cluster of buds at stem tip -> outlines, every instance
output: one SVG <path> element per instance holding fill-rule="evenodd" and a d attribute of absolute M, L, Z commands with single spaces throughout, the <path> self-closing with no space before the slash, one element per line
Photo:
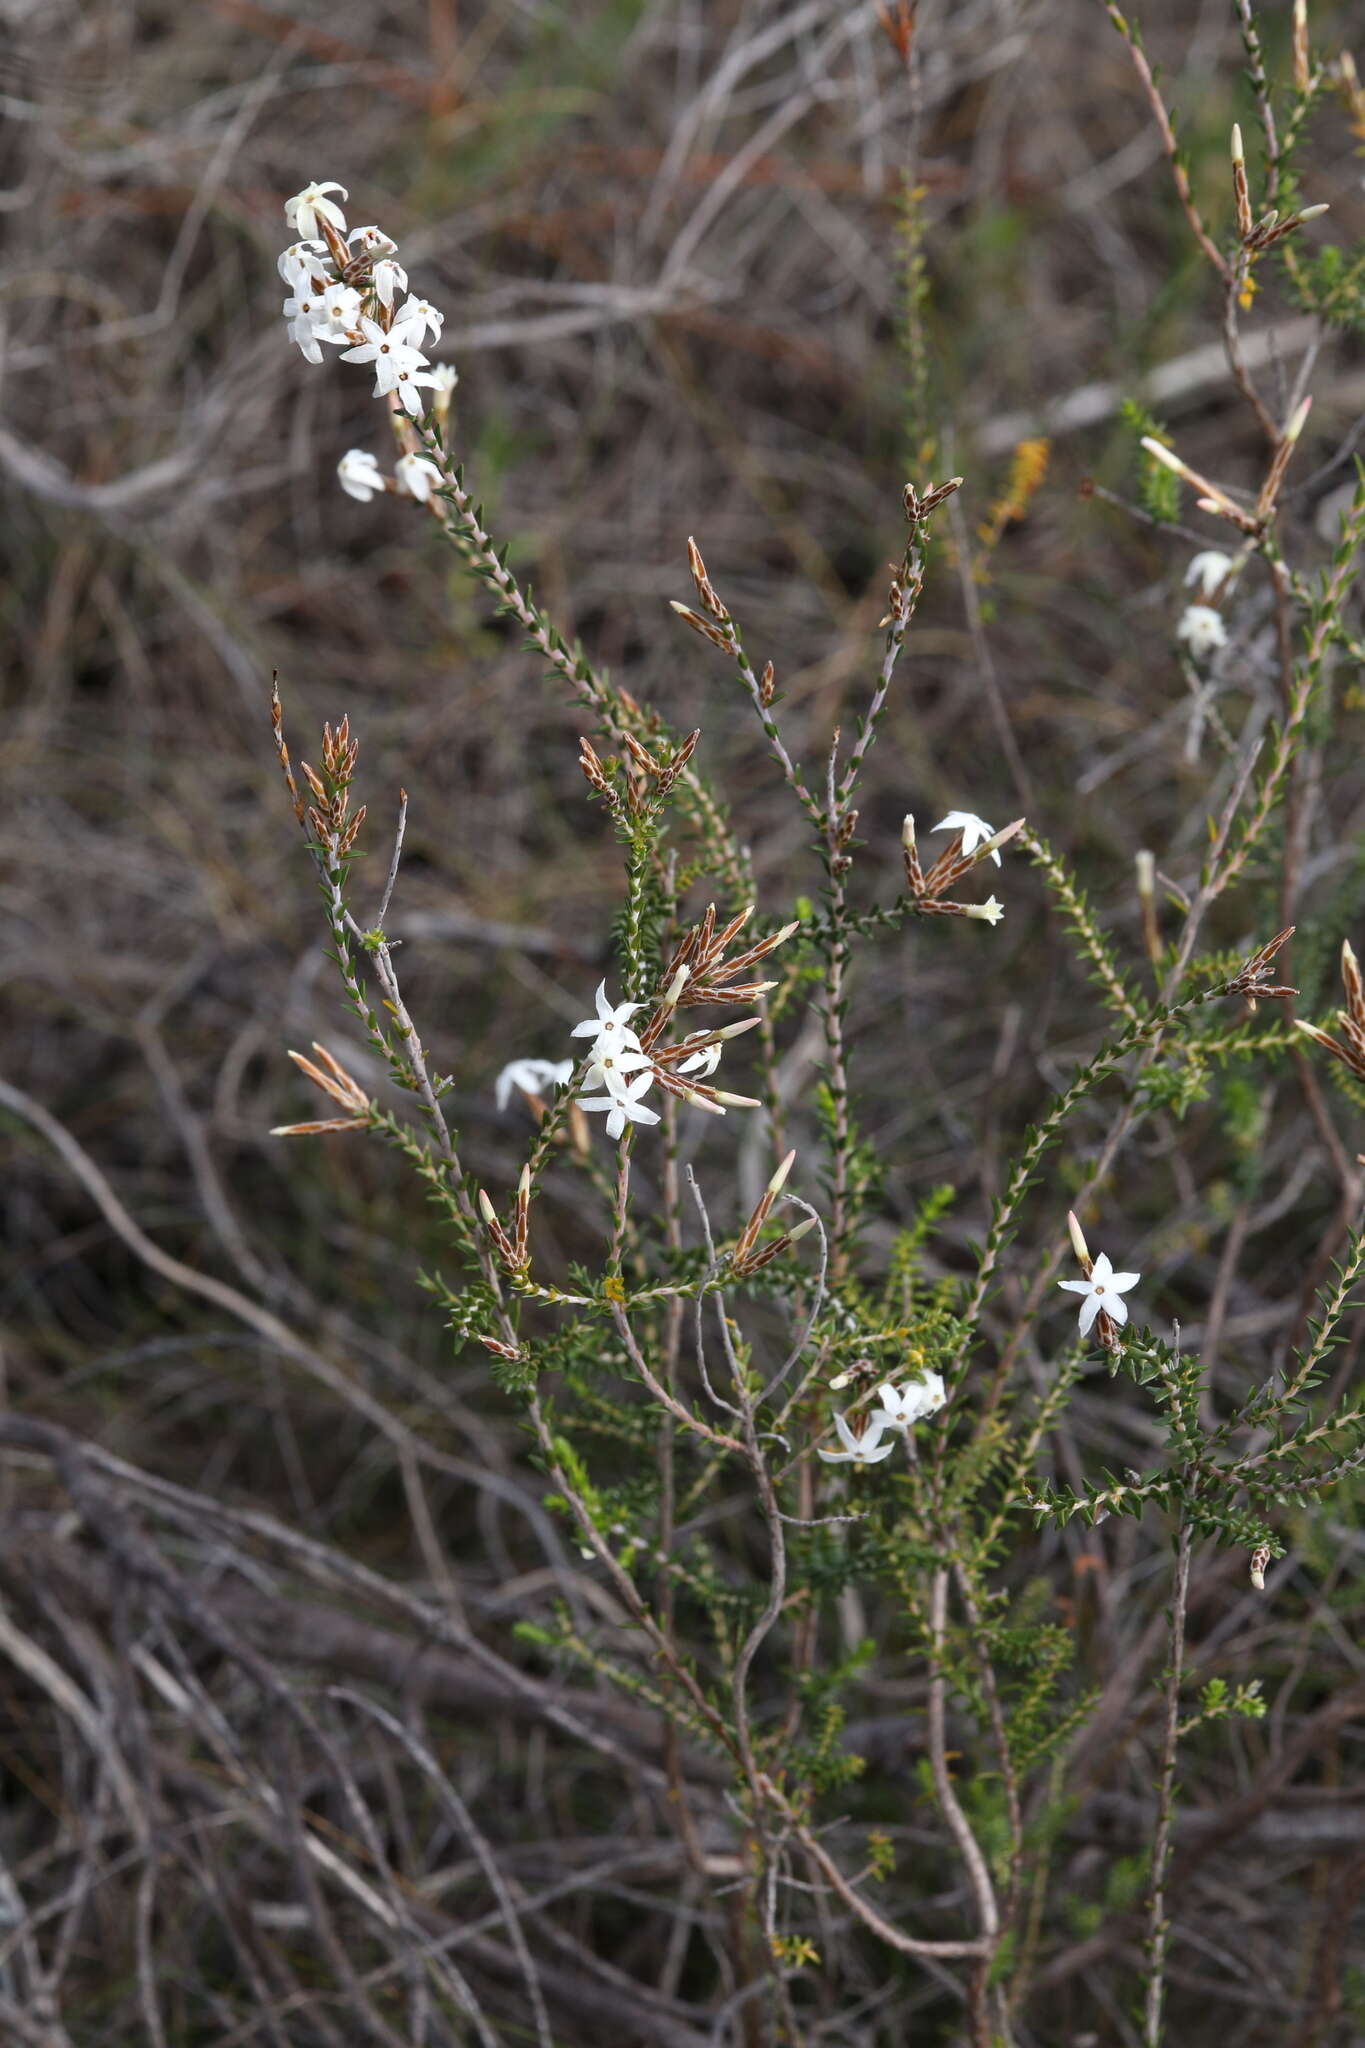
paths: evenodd
<path fill-rule="evenodd" d="M 734 1006 L 759 999 L 777 985 L 773 980 L 735 982 L 736 975 L 745 975 L 790 938 L 800 925 L 794 920 L 726 960 L 725 953 L 752 916 L 754 905 L 748 905 L 717 930 L 715 904 L 710 904 L 700 921 L 684 934 L 665 967 L 660 982 L 661 1005 L 687 1007 L 711 1004 Z M 641 1036 L 641 1045 L 648 1048 L 656 1034 L 653 1018 Z M 679 981 L 679 970 L 686 968 L 686 975 Z M 746 1029 L 759 1020 L 746 1020 Z"/>
<path fill-rule="evenodd" d="M 315 1041 L 312 1048 L 318 1063 L 295 1051 L 290 1050 L 289 1057 L 314 1084 L 348 1113 L 344 1117 L 312 1121 L 272 1128 L 271 1135 L 311 1135 L 368 1128 L 372 1110 L 370 1100 L 358 1083 L 324 1046 Z"/>
<path fill-rule="evenodd" d="M 350 737 L 348 717 L 343 717 L 334 733 L 330 723 L 323 726 L 323 774 L 319 776 L 306 761 L 299 765 L 315 800 L 306 810 L 306 817 L 315 839 L 333 864 L 350 853 L 367 810 L 363 804 L 353 816 L 349 812 L 349 788 L 355 772 L 360 742 Z M 277 744 L 283 745 L 281 733 Z"/>
<path fill-rule="evenodd" d="M 1253 511 L 1237 504 L 1225 490 L 1188 464 L 1176 451 L 1152 436 L 1144 436 L 1140 444 L 1144 451 L 1196 491 L 1198 509 L 1225 520 L 1250 536 L 1260 536 L 1274 512 L 1284 477 L 1311 410 L 1312 399 L 1309 395 L 1300 402 L 1280 433 Z"/>
<path fill-rule="evenodd" d="M 1276 209 L 1271 209 L 1258 220 L 1254 218 L 1250 199 L 1240 126 L 1234 123 L 1231 140 L 1231 152 L 1238 235 L 1242 251 L 1249 256 L 1260 254 L 1308 221 L 1321 216 L 1331 209 L 1326 202 L 1308 206 L 1282 218 Z"/>
<path fill-rule="evenodd" d="M 659 759 L 629 733 L 622 735 L 625 775 L 625 805 L 633 815 L 638 815 L 652 803 L 658 803 L 668 795 L 696 747 L 702 731 L 697 727 L 663 759 Z M 579 736 L 579 764 L 590 786 L 615 811 L 621 807 L 620 794 L 608 775 L 604 764 L 586 736 Z"/>
<path fill-rule="evenodd" d="M 524 1277 L 529 1269 L 528 1227 L 531 1184 L 529 1167 L 523 1166 L 518 1188 L 511 1235 L 502 1227 L 486 1191 L 480 1190 L 478 1196 L 479 1211 L 499 1261 L 513 1279 Z"/>
<path fill-rule="evenodd" d="M 940 485 L 931 485 L 921 498 L 913 483 L 906 483 L 903 493 L 903 505 L 906 518 L 912 526 L 923 522 L 962 486 L 964 480 L 961 476 L 952 478 Z"/>
<path fill-rule="evenodd" d="M 677 601 L 670 601 L 672 609 L 684 622 L 721 650 L 733 654 L 737 653 L 738 647 L 731 616 L 709 579 L 703 559 L 694 539 L 690 535 L 687 542 L 689 565 L 698 597 L 706 616 Z M 771 663 L 765 672 L 771 692 Z"/>
<path fill-rule="evenodd" d="M 1301 1020 L 1295 1020 L 1295 1028 L 1321 1046 L 1344 1064 L 1357 1079 L 1365 1080 L 1365 986 L 1357 958 L 1348 941 L 1343 941 L 1341 952 L 1341 969 L 1347 1006 L 1336 1014 L 1345 1039 L 1344 1043 L 1318 1027 Z"/>
<path fill-rule="evenodd" d="M 1277 954 L 1292 936 L 1296 927 L 1291 925 L 1278 933 L 1274 938 L 1251 955 L 1238 972 L 1226 984 L 1225 993 L 1243 996 L 1254 1013 L 1258 998 L 1291 998 L 1299 993 L 1297 988 L 1275 982 L 1271 976 L 1271 968 Z"/>
<path fill-rule="evenodd" d="M 808 1217 L 778 1238 L 757 1249 L 757 1240 L 773 1206 L 785 1183 L 796 1157 L 795 1150 L 788 1152 L 774 1173 L 737 1240 L 731 1259 L 731 1269 L 735 1276 L 744 1277 L 757 1271 L 788 1249 L 815 1227 L 816 1218 Z"/>
<path fill-rule="evenodd" d="M 913 815 L 907 815 L 903 822 L 902 843 L 905 878 L 918 915 L 966 917 L 995 925 L 1003 915 L 1003 906 L 993 895 L 980 905 L 946 900 L 946 892 L 1023 830 L 1026 819 L 1020 817 L 998 832 L 980 838 L 968 827 L 958 830 L 947 848 L 926 871 L 920 861 Z"/>

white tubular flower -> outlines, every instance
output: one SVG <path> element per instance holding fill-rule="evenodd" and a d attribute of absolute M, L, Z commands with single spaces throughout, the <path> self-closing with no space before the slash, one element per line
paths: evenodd
<path fill-rule="evenodd" d="M 350 231 L 346 239 L 349 246 L 358 253 L 364 253 L 373 259 L 391 256 L 396 252 L 397 244 L 375 224 L 358 227 Z"/>
<path fill-rule="evenodd" d="M 300 286 L 319 280 L 325 285 L 331 274 L 331 261 L 322 242 L 314 240 L 293 242 L 278 258 L 277 267 L 281 278 L 291 291 L 297 293 Z"/>
<path fill-rule="evenodd" d="M 929 1371 L 920 1382 L 912 1383 L 898 1390 L 890 1383 L 883 1383 L 878 1389 L 881 1407 L 873 1413 L 873 1423 L 905 1433 L 914 1423 L 935 1413 L 944 1406 L 947 1398 L 944 1380 L 938 1372 Z"/>
<path fill-rule="evenodd" d="M 962 835 L 962 854 L 968 857 L 980 843 L 993 837 L 994 829 L 977 815 L 961 811 L 952 811 L 933 828 L 934 832 L 947 831 L 960 831 Z M 1002 865 L 999 849 L 994 849 L 989 856 L 998 867 Z"/>
<path fill-rule="evenodd" d="M 425 331 L 433 344 L 440 341 L 444 325 L 444 314 L 429 302 L 423 299 L 408 297 L 399 312 L 399 323 L 405 326 L 410 324 Z M 406 289 L 406 274 L 401 280 Z"/>
<path fill-rule="evenodd" d="M 298 346 L 307 362 L 318 364 L 323 360 L 322 351 L 315 332 L 313 314 L 303 308 L 308 302 L 301 302 L 291 299 L 285 302 L 285 314 L 289 321 L 288 333 L 290 340 Z"/>
<path fill-rule="evenodd" d="M 703 1048 L 678 1065 L 675 1071 L 680 1074 L 699 1073 L 705 1080 L 717 1071 L 723 1048 L 717 1043 Z"/>
<path fill-rule="evenodd" d="M 494 1087 L 495 1104 L 501 1111 L 507 1107 L 514 1087 L 525 1095 L 541 1097 L 551 1088 L 565 1084 L 574 1072 L 575 1062 L 571 1059 L 558 1062 L 532 1058 L 516 1060 L 505 1066 L 497 1076 Z"/>
<path fill-rule="evenodd" d="M 1206 600 L 1212 597 L 1224 582 L 1233 567 L 1232 558 L 1219 550 L 1205 550 L 1195 555 L 1190 561 L 1183 580 L 1186 587 L 1198 586 L 1201 596 Z"/>
<path fill-rule="evenodd" d="M 595 997 L 596 1017 L 585 1020 L 574 1027 L 571 1034 L 574 1038 L 589 1037 L 594 1038 L 593 1057 L 598 1059 L 603 1052 L 626 1048 L 639 1052 L 639 1037 L 628 1028 L 627 1020 L 643 1005 L 636 1003 L 623 1003 L 614 1007 L 607 1002 L 604 980 L 599 986 Z"/>
<path fill-rule="evenodd" d="M 375 291 L 386 309 L 392 310 L 396 289 L 406 290 L 408 281 L 405 269 L 396 261 L 386 257 L 378 260 L 373 264 L 372 272 Z M 404 312 L 405 318 L 407 310 L 405 305 Z"/>
<path fill-rule="evenodd" d="M 1139 1283 L 1139 1273 L 1115 1273 L 1107 1255 L 1101 1254 L 1094 1262 L 1090 1276 L 1080 1281 L 1062 1281 L 1057 1283 L 1062 1289 L 1083 1297 L 1079 1313 L 1079 1330 L 1082 1337 L 1087 1336 L 1101 1310 L 1116 1324 L 1123 1325 L 1128 1321 L 1128 1308 L 1121 1296 Z"/>
<path fill-rule="evenodd" d="M 386 488 L 374 454 L 354 448 L 347 451 L 338 464 L 337 475 L 343 489 L 358 501 L 366 503 L 378 492 Z"/>
<path fill-rule="evenodd" d="M 819 1448 L 818 1455 L 822 1461 L 829 1463 L 849 1463 L 865 1466 L 878 1462 L 892 1454 L 895 1448 L 894 1442 L 881 1443 L 886 1419 L 874 1413 L 861 1437 L 855 1434 L 844 1415 L 836 1413 L 833 1419 L 836 1432 L 843 1446 L 843 1450 L 831 1451 Z"/>
<path fill-rule="evenodd" d="M 395 465 L 396 478 L 401 490 L 423 503 L 429 500 L 433 488 L 440 485 L 443 480 L 440 469 L 427 458 L 410 453 L 402 456 Z"/>
<path fill-rule="evenodd" d="M 342 360 L 374 364 L 376 376 L 375 395 L 380 397 L 396 390 L 404 407 L 414 417 L 423 409 L 417 386 L 429 383 L 425 355 L 412 343 L 413 329 L 400 325 L 387 332 L 367 316 L 361 315 L 358 323 L 365 340 L 360 345 L 345 351 Z"/>
<path fill-rule="evenodd" d="M 1222 617 L 1215 609 L 1203 604 L 1192 604 L 1186 608 L 1176 629 L 1176 638 L 1186 644 L 1193 659 L 1199 662 L 1227 644 L 1227 635 Z"/>
<path fill-rule="evenodd" d="M 334 345 L 343 345 L 353 340 L 360 316 L 360 294 L 354 289 L 338 284 L 329 285 L 322 299 L 322 315 L 313 328 L 316 338 Z"/>
<path fill-rule="evenodd" d="M 641 1099 L 653 1082 L 654 1074 L 647 1060 L 642 1069 L 629 1079 L 621 1081 L 618 1087 L 598 1096 L 579 1097 L 579 1108 L 588 1113 L 607 1112 L 607 1134 L 613 1138 L 620 1137 L 628 1121 L 654 1125 L 660 1121 L 658 1113 L 646 1106 Z M 585 1079 L 591 1080 L 600 1075 L 601 1067 L 594 1065 Z M 620 1061 L 642 1057 L 624 1053 L 609 1057 Z"/>
<path fill-rule="evenodd" d="M 998 925 L 1004 914 L 1004 906 L 992 895 L 983 903 L 964 907 L 964 913 L 967 917 L 986 922 L 992 926 Z"/>
<path fill-rule="evenodd" d="M 345 217 L 338 205 L 323 195 L 339 191 L 343 200 L 349 197 L 348 190 L 334 180 L 309 185 L 285 203 L 286 216 L 300 238 L 307 239 L 316 236 L 319 217 L 325 220 L 338 232 L 344 234 L 346 229 Z"/>
<path fill-rule="evenodd" d="M 458 385 L 458 373 L 455 367 L 449 364 L 439 364 L 432 369 L 432 387 L 438 406 L 443 401 L 448 408 L 450 396 Z"/>

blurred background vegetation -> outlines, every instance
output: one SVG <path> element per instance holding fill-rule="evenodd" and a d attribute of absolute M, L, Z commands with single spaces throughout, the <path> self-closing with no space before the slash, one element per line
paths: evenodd
<path fill-rule="evenodd" d="M 418 1281 L 441 1252 L 419 1193 L 379 1148 L 271 1141 L 270 1125 L 313 1113 L 284 1050 L 320 1037 L 379 1085 L 333 995 L 312 874 L 272 763 L 268 691 L 278 669 L 294 752 L 312 759 L 321 720 L 350 714 L 374 834 L 356 905 L 378 892 L 399 785 L 412 797 L 405 870 L 388 929 L 478 1179 L 505 1187 L 529 1126 L 491 1087 L 512 1054 L 556 1056 L 608 964 L 619 855 L 575 765 L 581 721 L 410 504 L 345 498 L 333 470 L 351 445 L 385 454 L 386 422 L 361 372 L 305 366 L 279 320 L 282 199 L 315 177 L 349 186 L 351 222 L 379 222 L 448 324 L 436 358 L 459 365 L 453 435 L 494 530 L 561 628 L 700 747 L 751 850 L 765 912 L 819 889 L 819 871 L 726 663 L 673 620 L 692 533 L 756 660 L 774 660 L 792 752 L 814 763 L 867 696 L 905 481 L 965 475 L 960 523 L 941 528 L 907 658 L 865 778 L 863 900 L 898 894 L 900 817 L 969 808 L 1000 824 L 1021 812 L 1072 860 L 1126 964 L 1144 976 L 1133 854 L 1188 881 L 1229 771 L 1172 642 L 1193 535 L 1218 537 L 1186 501 L 1179 534 L 1131 511 L 1143 488 L 1124 400 L 1146 404 L 1196 466 L 1254 485 L 1263 451 L 1222 365 L 1218 293 L 1192 242 L 1126 49 L 1096 0 L 922 0 L 918 104 L 871 5 L 769 0 L 327 0 L 289 6 L 8 0 L 0 9 L 5 744 L 0 752 L 5 1075 L 65 1124 L 157 1244 L 300 1326 L 417 1429 L 507 1480 L 504 1496 L 451 1473 L 430 1489 L 442 1546 L 495 1637 L 499 1589 L 538 1556 L 514 1497 L 527 1480 L 515 1412 L 450 1344 Z M 387 1571 L 423 1580 L 397 1467 L 367 1425 L 259 1338 L 135 1260 L 48 1145 L 18 1121 L 5 1125 L 3 1352 L 6 1399 L 204 1493 L 262 1506 Z M 1034 870 L 1011 859 L 1001 928 L 928 924 L 875 945 L 851 991 L 855 1097 L 882 1160 L 885 1233 L 950 1183 L 930 1270 L 963 1271 L 1017 1132 L 1098 1039 L 1099 1015 Z M 1200 1343 L 1216 1313 L 1221 1370 L 1240 1388 L 1294 1341 L 1306 1277 L 1338 1204 L 1329 1166 L 1289 1071 L 1203 1075 L 1146 1129 L 1107 1205 L 1160 1310 Z M 1325 1902 L 1365 1882 L 1358 1770 L 1344 1842 L 1287 1848 L 1264 1894 L 1246 1877 L 1247 1946 L 1174 1964 L 1182 2042 L 1210 2041 L 1233 2013 L 1246 2043 L 1358 2040 L 1365 2008 Z M 1215 1803 L 1285 1750 L 1299 1717 L 1360 1676 L 1357 1507 L 1293 1523 L 1273 1602 L 1246 1610 L 1241 1582 L 1216 1581 L 1201 1627 L 1239 1616 L 1226 1672 L 1266 1679 L 1266 1729 L 1220 1734 L 1205 1796 Z M 1331 797 L 1313 813 L 1293 969 L 1307 1015 L 1330 1008 L 1339 938 L 1362 938 L 1365 694 L 1345 663 L 1313 759 Z M 1257 133 L 1233 7 L 1152 0 L 1141 16 L 1214 235 L 1231 223 L 1230 124 Z M 1286 551 L 1305 570 L 1325 561 L 1365 402 L 1365 350 L 1349 322 L 1325 334 L 1285 525 Z M 1108 1545 L 1082 1529 L 1049 1539 L 1056 1598 L 1088 1637 L 1100 1681 L 1133 1648 L 1128 1602 L 1151 1613 L 1162 1541 L 1127 1528 Z M 7 1855 L 41 1867 L 56 1770 L 22 1679 L 0 1678 Z M 1350 249 L 1365 229 L 1360 123 L 1335 93 L 1313 123 L 1299 189 L 1334 210 L 1305 233 Z M 1232 604 L 1216 702 L 1234 733 L 1274 712 L 1276 661 L 1268 590 L 1249 579 Z M 1269 263 L 1246 325 L 1272 406 L 1304 348 L 1306 318 Z M 1144 1456 L 1146 1420 L 1101 1374 L 1074 1411 L 1084 1462 Z M 1079 1941 L 1124 1894 L 1122 1854 L 1082 1832 L 1071 1844 Z M 1038 2041 L 1122 2039 L 1075 1971 Z M 794 1143 L 813 1143 L 819 1034 L 783 1047 Z M 1245 950 L 1276 926 L 1271 885 L 1222 904 L 1210 941 Z M 1018 1248 L 1051 1237 L 1099 1120 L 1079 1127 Z M 54 1495 L 22 1462 L 2 1480 L 10 1529 L 51 1529 Z M 1314 1811 L 1359 1760 L 1348 1720 L 1300 1776 Z M 543 1205 L 549 1265 L 594 1244 L 573 1205 Z M 744 1136 L 736 1209 L 768 1170 L 761 1132 L 706 1134 L 723 1157 Z M 82 1952 L 101 2019 L 80 2040 L 141 2039 Z M 1339 50 L 1355 10 L 1313 5 L 1315 53 Z M 42 1596 L 22 1557 L 0 1565 L 6 1594 L 31 1616 Z M 1290 8 L 1261 13 L 1272 69 L 1282 70 Z M 1359 1108 L 1328 1089 L 1346 1149 L 1362 1145 Z"/>

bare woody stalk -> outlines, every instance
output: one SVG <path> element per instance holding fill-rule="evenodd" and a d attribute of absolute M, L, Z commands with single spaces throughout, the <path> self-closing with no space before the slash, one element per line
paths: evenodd
<path fill-rule="evenodd" d="M 1176 1562 L 1169 1620 L 1169 1652 L 1164 1695 L 1164 1722 L 1155 1831 L 1152 1848 L 1147 1923 L 1147 1969 L 1143 2022 L 1143 2048 L 1159 2048 L 1164 2036 L 1165 1965 L 1169 1939 L 1165 1886 L 1176 1785 L 1176 1768 L 1180 1721 L 1180 1692 L 1183 1675 L 1192 1539 L 1189 1523 L 1182 1518 L 1177 1537 Z"/>

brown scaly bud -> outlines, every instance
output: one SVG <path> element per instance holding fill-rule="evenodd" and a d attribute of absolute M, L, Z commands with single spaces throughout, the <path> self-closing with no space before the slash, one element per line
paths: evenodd
<path fill-rule="evenodd" d="M 278 682 L 278 672 L 273 672 L 272 677 L 271 714 L 272 732 L 280 766 L 294 809 L 296 818 L 301 826 L 305 820 L 305 805 L 294 776 L 283 729 L 283 714 Z"/>
<path fill-rule="evenodd" d="M 659 795 L 663 796 L 668 794 L 682 770 L 690 759 L 701 736 L 701 728 L 696 728 L 686 737 L 667 763 L 659 772 Z"/>
<path fill-rule="evenodd" d="M 629 733 L 624 733 L 622 737 L 623 749 L 633 763 L 641 772 L 657 779 L 663 771 L 660 765 L 644 746 Z"/>
<path fill-rule="evenodd" d="M 518 1347 L 489 1336 L 483 1335 L 478 1339 L 491 1353 L 511 1361 L 520 1361 L 523 1355 Z"/>
<path fill-rule="evenodd" d="M 1244 244 L 1252 232 L 1253 220 L 1240 125 L 1233 124 L 1231 140 L 1231 154 L 1234 194 L 1238 235 Z"/>
<path fill-rule="evenodd" d="M 896 0 L 894 10 L 885 4 L 878 6 L 877 21 L 903 66 L 909 69 L 918 12 L 918 0 Z"/>
<path fill-rule="evenodd" d="M 612 788 L 607 779 L 603 765 L 591 743 L 586 737 L 580 736 L 579 743 L 580 750 L 579 765 L 593 790 L 610 801 L 613 796 Z"/>
<path fill-rule="evenodd" d="M 732 644 L 729 637 L 690 608 L 678 601 L 671 599 L 670 606 L 681 619 L 714 645 L 723 651 L 733 652 Z"/>
<path fill-rule="evenodd" d="M 1270 1561 L 1270 1545 L 1261 1544 L 1252 1552 L 1249 1562 L 1250 1582 L 1254 1590 L 1263 1591 L 1265 1587 L 1265 1570 Z"/>
<path fill-rule="evenodd" d="M 964 480 L 961 476 L 950 479 L 941 485 L 932 487 L 921 503 L 921 518 L 927 518 L 944 502 L 961 488 Z"/>
<path fill-rule="evenodd" d="M 1365 986 L 1358 961 L 1348 941 L 1342 941 L 1341 968 L 1347 1007 L 1338 1012 L 1338 1021 L 1344 1035 L 1345 1044 L 1320 1028 L 1297 1019 L 1294 1027 L 1339 1059 L 1357 1078 L 1365 1080 Z"/>
<path fill-rule="evenodd" d="M 838 824 L 835 837 L 835 845 L 841 849 L 846 848 L 854 834 L 859 814 L 858 809 L 854 808 L 844 813 Z"/>
<path fill-rule="evenodd" d="M 360 828 L 366 816 L 367 807 L 362 805 L 341 833 L 338 842 L 338 850 L 343 855 L 349 854 L 352 850 Z"/>
<path fill-rule="evenodd" d="M 730 615 L 707 576 L 705 565 L 694 539 L 689 536 L 688 543 L 689 564 L 700 602 L 713 618 L 724 624 L 730 623 Z"/>
<path fill-rule="evenodd" d="M 1279 998 L 1291 997 L 1299 993 L 1296 988 L 1274 983 L 1270 977 L 1270 969 L 1276 955 L 1297 929 L 1291 925 L 1280 932 L 1269 942 L 1254 953 L 1227 985 L 1226 993 L 1243 995 L 1254 1012 L 1258 997 Z"/>
<path fill-rule="evenodd" d="M 321 1132 L 342 1131 L 367 1128 L 371 1111 L 370 1100 L 353 1076 L 319 1042 L 314 1042 L 312 1049 L 317 1056 L 317 1063 L 292 1049 L 288 1056 L 314 1084 L 348 1113 L 344 1118 L 274 1128 L 270 1135 L 309 1135 Z"/>
<path fill-rule="evenodd" d="M 912 893 L 917 897 L 923 896 L 926 881 L 919 861 L 913 814 L 907 814 L 903 822 L 902 835 L 903 857 L 907 883 Z"/>
<path fill-rule="evenodd" d="M 770 660 L 766 663 L 759 680 L 759 699 L 761 707 L 766 708 L 771 705 L 775 692 L 774 665 Z"/>
<path fill-rule="evenodd" d="M 520 1265 L 515 1248 L 499 1221 L 486 1191 L 480 1190 L 478 1196 L 478 1204 L 481 1216 L 500 1263 L 510 1272 L 515 1273 Z"/>

